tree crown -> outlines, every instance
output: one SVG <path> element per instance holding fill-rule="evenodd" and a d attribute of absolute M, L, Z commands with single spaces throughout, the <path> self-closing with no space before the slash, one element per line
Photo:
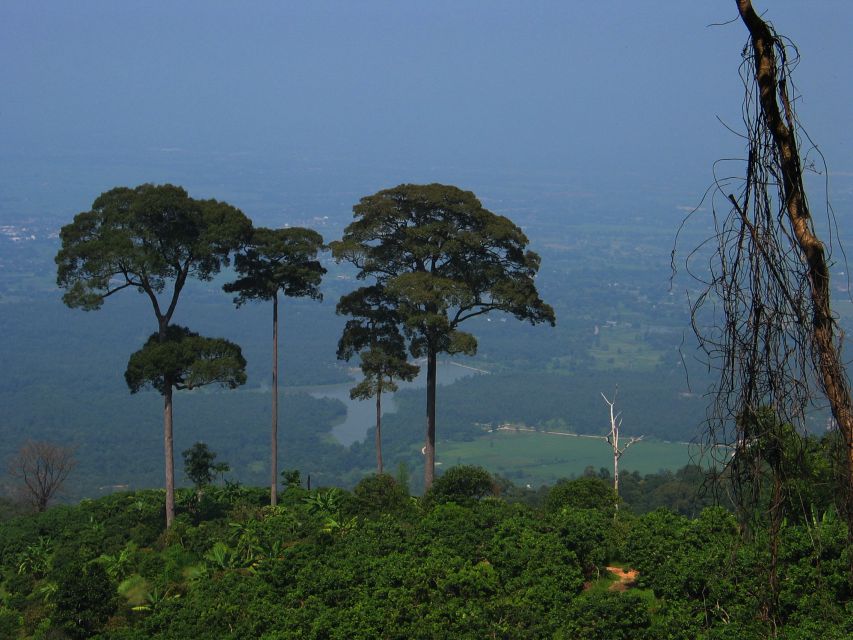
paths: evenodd
<path fill-rule="evenodd" d="M 248 239 L 252 222 L 238 209 L 220 201 L 191 199 L 184 189 L 178 186 L 145 184 L 134 188 L 118 187 L 104 193 L 95 200 L 91 210 L 79 214 L 60 231 L 61 248 L 56 257 L 58 286 L 66 290 L 62 298 L 66 305 L 90 310 L 100 308 L 106 298 L 125 288 L 136 288 L 148 294 L 158 316 L 170 317 L 180 291 L 189 276 L 207 281 L 229 262 L 229 254 Z M 163 292 L 169 280 L 174 280 L 175 288 L 167 309 L 161 309 L 155 295 Z"/>
<path fill-rule="evenodd" d="M 540 299 L 534 283 L 540 260 L 538 255 L 526 249 L 527 239 L 523 232 L 507 218 L 488 211 L 471 192 L 442 184 L 419 185 L 404 184 L 364 198 L 354 208 L 355 221 L 346 228 L 343 239 L 330 245 L 336 260 L 352 262 L 359 269 L 359 279 L 373 278 L 382 295 L 393 300 L 411 344 L 412 353 L 421 356 L 428 347 L 437 351 L 472 353 L 476 352 L 476 341 L 472 335 L 457 330 L 458 325 L 466 319 L 497 309 L 533 323 L 555 323 L 554 310 Z"/>
<path fill-rule="evenodd" d="M 418 374 L 421 367 L 408 363 L 405 357 L 405 352 L 390 353 L 384 350 L 381 345 L 362 352 L 360 366 L 364 379 L 350 390 L 350 398 L 355 399 L 365 399 L 373 397 L 382 392 L 395 392 L 399 389 L 396 380 L 412 381 Z"/>
<path fill-rule="evenodd" d="M 363 380 L 350 390 L 351 398 L 366 399 L 384 391 L 393 392 L 398 390 L 394 380 L 413 380 L 420 368 L 407 362 L 405 340 L 398 327 L 402 321 L 395 302 L 380 285 L 360 288 L 341 297 L 336 309 L 337 314 L 353 316 L 345 326 L 338 344 L 338 359 L 349 360 L 358 352 L 361 356 L 360 367 L 364 376 Z"/>
<path fill-rule="evenodd" d="M 185 327 L 174 325 L 167 327 L 164 337 L 157 333 L 151 335 L 142 348 L 131 355 L 125 374 L 125 379 L 132 394 L 148 386 L 164 394 L 169 383 L 177 389 L 191 389 L 211 384 L 218 384 L 232 389 L 246 382 L 246 361 L 239 346 L 225 339 L 203 337 Z"/>
<path fill-rule="evenodd" d="M 341 297 L 336 307 L 336 314 L 351 316 L 345 326 L 338 344 L 337 357 L 343 360 L 349 360 L 356 354 L 366 349 L 381 347 L 385 352 L 399 354 L 405 358 L 405 340 L 399 330 L 402 319 L 398 311 L 398 302 L 381 286 L 376 285 L 360 288 Z"/>
<path fill-rule="evenodd" d="M 256 228 L 246 249 L 235 256 L 235 268 L 239 277 L 233 282 L 225 284 L 223 288 L 227 293 L 237 293 L 233 301 L 239 306 L 250 300 L 271 300 L 280 290 L 285 296 L 321 299 L 319 285 L 326 270 L 317 259 L 317 255 L 324 247 L 322 235 L 310 229 L 296 227 L 281 229 Z"/>
<path fill-rule="evenodd" d="M 202 488 L 211 484 L 217 475 L 229 472 L 231 467 L 225 462 L 215 463 L 217 454 L 213 451 L 203 442 L 196 442 L 193 446 L 183 451 L 182 455 L 184 459 L 184 472 L 197 488 Z"/>

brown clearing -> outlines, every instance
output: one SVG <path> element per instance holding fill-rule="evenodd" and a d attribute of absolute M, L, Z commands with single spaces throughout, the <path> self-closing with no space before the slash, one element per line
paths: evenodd
<path fill-rule="evenodd" d="M 606 569 L 617 577 L 619 580 L 610 585 L 609 590 L 614 591 L 625 591 L 634 586 L 639 573 L 636 569 L 623 569 L 619 567 L 611 566 L 607 566 Z"/>

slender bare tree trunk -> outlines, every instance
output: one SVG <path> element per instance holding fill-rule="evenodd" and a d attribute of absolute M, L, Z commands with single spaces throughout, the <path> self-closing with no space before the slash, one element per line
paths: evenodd
<path fill-rule="evenodd" d="M 616 497 L 615 508 L 618 512 L 619 506 L 619 474 L 618 467 L 619 455 L 616 449 L 614 449 L 614 492 Z"/>
<path fill-rule="evenodd" d="M 167 379 L 164 390 L 164 446 L 165 468 L 166 510 L 166 528 L 171 527 L 175 517 L 175 489 L 174 470 L 173 447 L 173 390 L 170 381 Z"/>
<path fill-rule="evenodd" d="M 164 402 L 164 451 L 166 506 L 166 529 L 171 527 L 175 517 L 175 489 L 173 443 L 173 392 L 174 382 L 169 375 L 164 373 L 164 388 L 163 392 Z M 162 316 L 158 314 L 158 340 L 165 343 L 170 315 Z"/>
<path fill-rule="evenodd" d="M 380 385 L 377 389 L 376 400 L 376 428 L 375 441 L 377 461 L 377 474 L 383 474 L 383 463 L 381 443 L 381 382 Z"/>
<path fill-rule="evenodd" d="M 778 82 L 774 35 L 766 23 L 755 13 L 750 0 L 736 0 L 740 15 L 750 34 L 754 56 L 760 103 L 779 156 L 787 213 L 798 248 L 805 259 L 813 308 L 812 320 L 814 345 L 818 362 L 818 373 L 834 417 L 843 436 L 845 448 L 845 501 L 848 523 L 853 519 L 853 406 L 851 402 L 849 385 L 834 334 L 834 324 L 830 306 L 830 277 L 823 244 L 813 232 L 811 215 L 806 200 L 795 130 L 796 125 L 785 85 Z M 777 94 L 782 102 L 784 117 L 777 102 Z"/>
<path fill-rule="evenodd" d="M 424 454 L 425 460 L 424 491 L 429 490 L 433 483 L 435 475 L 435 441 L 436 419 L 436 390 L 437 368 L 437 354 L 434 348 L 429 346 L 427 356 L 427 419 L 426 438 Z"/>
<path fill-rule="evenodd" d="M 273 507 L 277 505 L 277 495 L 278 467 L 277 463 L 278 453 L 278 369 L 279 362 L 278 355 L 278 314 L 277 291 L 273 295 L 273 319 L 272 342 L 273 362 L 272 371 L 271 444 L 271 470 L 270 503 Z"/>
<path fill-rule="evenodd" d="M 618 386 L 613 399 L 609 400 L 602 392 L 600 395 L 609 407 L 610 429 L 609 434 L 604 438 L 612 448 L 613 454 L 613 465 L 614 469 L 613 476 L 613 483 L 615 499 L 615 510 L 618 511 L 619 507 L 619 469 L 618 464 L 620 459 L 627 449 L 633 444 L 642 440 L 645 436 L 634 437 L 630 437 L 627 443 L 624 447 L 620 448 L 620 430 L 622 422 L 621 411 L 617 413 L 615 410 L 615 405 L 618 392 Z"/>

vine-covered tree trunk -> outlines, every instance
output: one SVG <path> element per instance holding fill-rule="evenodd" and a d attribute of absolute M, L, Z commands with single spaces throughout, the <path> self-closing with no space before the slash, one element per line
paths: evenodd
<path fill-rule="evenodd" d="M 279 364 L 278 353 L 278 313 L 277 292 L 273 294 L 273 311 L 272 350 L 273 357 L 272 374 L 271 440 L 271 470 L 270 503 L 273 507 L 277 505 L 277 495 L 278 467 L 277 463 L 278 453 L 278 368 Z"/>
<path fill-rule="evenodd" d="M 778 80 L 775 50 L 777 38 L 766 23 L 758 16 L 749 0 L 737 0 L 739 13 L 750 34 L 755 61 L 755 70 L 761 108 L 778 154 L 786 209 L 797 246 L 805 261 L 813 309 L 811 317 L 813 346 L 820 381 L 844 440 L 845 452 L 845 503 L 848 523 L 853 522 L 853 431 L 853 411 L 848 380 L 839 353 L 839 346 L 834 334 L 834 324 L 830 304 L 830 277 L 823 244 L 813 231 L 812 220 L 805 193 L 796 135 L 796 125 L 785 83 Z M 777 100 L 777 95 L 782 104 L 781 111 Z"/>
<path fill-rule="evenodd" d="M 427 356 L 427 404 L 426 408 L 427 416 L 425 451 L 425 462 L 424 491 L 429 490 L 433 483 L 435 475 L 435 443 L 436 421 L 436 393 L 437 371 L 437 355 L 435 347 L 429 346 Z"/>

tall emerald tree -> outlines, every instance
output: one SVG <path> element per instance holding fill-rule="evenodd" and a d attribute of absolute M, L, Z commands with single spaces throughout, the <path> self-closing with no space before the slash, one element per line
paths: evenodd
<path fill-rule="evenodd" d="M 214 200 L 195 200 L 179 186 L 145 184 L 134 188 L 119 187 L 104 193 L 95 200 L 91 210 L 79 214 L 60 231 L 61 247 L 55 259 L 57 266 L 57 283 L 64 291 L 63 302 L 70 307 L 91 310 L 99 309 L 106 299 L 125 289 L 135 290 L 145 295 L 150 302 L 157 324 L 157 342 L 166 343 L 169 338 L 169 329 L 180 295 L 189 279 L 209 280 L 229 263 L 229 255 L 247 240 L 252 223 L 240 210 L 228 204 Z M 173 378 L 173 372 L 163 369 L 161 391 L 164 398 L 164 440 L 166 495 L 166 525 L 170 526 L 174 518 L 174 473 L 172 419 L 172 391 L 180 381 Z"/>
<path fill-rule="evenodd" d="M 235 256 L 235 267 L 239 278 L 223 287 L 226 292 L 238 294 L 233 298 L 238 307 L 251 300 L 272 301 L 273 312 L 272 333 L 272 404 L 270 501 L 273 506 L 277 504 L 278 460 L 278 388 L 279 368 L 278 345 L 278 294 L 290 297 L 308 297 L 319 300 L 323 298 L 318 287 L 326 271 L 316 256 L 324 248 L 322 236 L 314 230 L 299 227 L 274 230 L 265 228 L 256 228 L 246 248 Z"/>
<path fill-rule="evenodd" d="M 355 220 L 345 229 L 343 239 L 330 245 L 336 259 L 354 264 L 359 270 L 358 278 L 372 280 L 394 305 L 413 356 L 427 359 L 427 382 L 425 462 L 425 488 L 432 486 L 435 465 L 436 391 L 437 357 L 439 353 L 476 353 L 476 337 L 460 330 L 460 325 L 468 319 L 494 311 L 502 311 L 533 323 L 555 323 L 554 310 L 539 297 L 534 281 L 540 262 L 539 255 L 527 250 L 528 240 L 522 231 L 507 218 L 488 211 L 472 193 L 453 186 L 431 184 L 427 185 L 401 185 L 364 198 L 353 208 Z"/>
<path fill-rule="evenodd" d="M 405 339 L 399 328 L 401 320 L 394 301 L 389 299 L 385 290 L 377 286 L 361 288 L 341 298 L 336 309 L 338 314 L 351 316 L 344 328 L 338 347 L 338 359 L 350 360 L 355 354 L 360 353 L 360 363 L 363 379 L 350 390 L 350 398 L 364 400 L 375 397 L 376 412 L 375 443 L 378 475 L 383 473 L 383 462 L 381 442 L 381 398 L 383 391 L 392 393 L 398 390 L 396 380 L 410 381 L 416 377 L 420 368 L 407 362 Z"/>

